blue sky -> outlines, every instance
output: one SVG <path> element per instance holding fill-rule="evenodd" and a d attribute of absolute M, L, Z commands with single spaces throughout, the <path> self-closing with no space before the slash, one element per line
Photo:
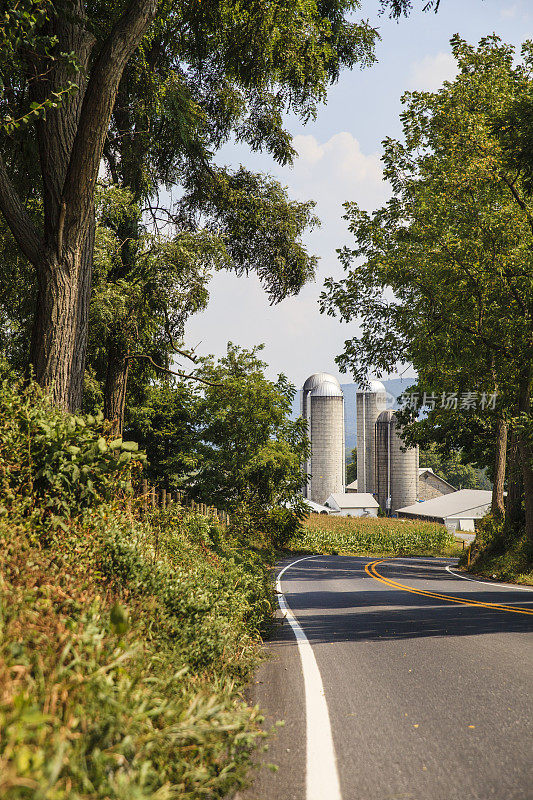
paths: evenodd
<path fill-rule="evenodd" d="M 410 17 L 396 22 L 377 16 L 378 0 L 363 0 L 359 17 L 368 19 L 380 30 L 381 38 L 376 50 L 378 61 L 373 67 L 343 73 L 338 83 L 330 88 L 327 104 L 320 108 L 316 121 L 303 125 L 296 119 L 287 120 L 299 156 L 292 167 L 280 167 L 267 156 L 251 154 L 245 148 L 229 145 L 219 154 L 218 161 L 237 167 L 241 163 L 249 168 L 271 174 L 287 186 L 290 196 L 303 200 L 314 199 L 322 226 L 305 237 L 306 246 L 320 258 L 315 282 L 306 286 L 298 296 L 271 308 L 255 276 L 241 279 L 226 273 L 217 274 L 211 282 L 211 298 L 207 310 L 191 319 L 186 332 L 188 345 L 198 345 L 198 352 L 223 355 L 228 340 L 247 348 L 265 342 L 264 360 L 268 362 L 270 377 L 283 371 L 298 388 L 308 375 L 317 371 L 331 372 L 345 383 L 352 377 L 339 374 L 334 359 L 343 350 L 343 341 L 356 333 L 356 324 L 342 324 L 337 320 L 320 315 L 317 302 L 325 276 L 340 277 L 342 273 L 335 250 L 351 241 L 341 214 L 343 201 L 354 200 L 369 210 L 379 207 L 388 198 L 388 189 L 381 176 L 381 142 L 386 136 L 400 137 L 401 94 L 406 90 L 419 89 L 434 90 L 454 75 L 454 63 L 448 42 L 455 32 L 474 44 L 482 37 L 495 32 L 505 41 L 519 48 L 524 39 L 533 38 L 533 0 L 441 0 L 441 9 L 436 15 L 415 10 Z M 413 5 L 421 8 L 424 0 L 413 0 Z"/>

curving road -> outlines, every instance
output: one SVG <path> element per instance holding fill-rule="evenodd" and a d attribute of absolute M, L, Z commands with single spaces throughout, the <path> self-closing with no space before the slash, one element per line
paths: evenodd
<path fill-rule="evenodd" d="M 533 800 L 531 697 L 533 682 L 533 591 L 463 579 L 446 570 L 449 559 L 389 559 L 382 561 L 353 557 L 319 556 L 281 564 L 280 605 L 286 617 L 267 646 L 272 656 L 258 671 L 250 699 L 266 710 L 266 727 L 281 719 L 286 721 L 273 738 L 264 759 L 279 765 L 276 773 L 262 767 L 252 788 L 239 797 L 253 800 Z"/>

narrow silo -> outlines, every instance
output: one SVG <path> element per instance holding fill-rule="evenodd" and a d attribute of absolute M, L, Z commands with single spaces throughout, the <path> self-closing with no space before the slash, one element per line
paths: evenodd
<path fill-rule="evenodd" d="M 307 398 L 310 421 L 311 457 L 310 470 L 311 477 L 308 496 L 312 501 L 323 504 L 331 493 L 344 491 L 345 450 L 344 445 L 344 397 L 338 381 L 325 380 L 317 385 L 310 393 Z"/>
<path fill-rule="evenodd" d="M 312 375 L 306 380 L 302 388 L 301 401 L 301 417 L 307 421 L 308 433 L 309 438 L 312 439 L 311 432 L 311 407 L 310 398 L 311 392 L 321 384 L 327 382 L 335 385 L 341 391 L 339 381 L 333 376 L 327 373 L 321 372 Z M 311 474 L 311 464 L 312 454 L 304 465 L 304 472 L 309 475 Z M 304 487 L 303 494 L 309 499 L 313 499 L 311 496 L 311 483 Z M 344 441 L 344 431 L 343 433 L 343 443 Z"/>
<path fill-rule="evenodd" d="M 419 453 L 417 447 L 404 450 L 405 445 L 400 437 L 396 416 L 390 409 L 381 413 L 377 419 L 375 429 L 376 487 L 377 499 L 382 509 L 393 514 L 398 509 L 415 503 L 418 498 Z"/>
<path fill-rule="evenodd" d="M 377 419 L 386 406 L 386 389 L 380 381 L 370 381 L 369 388 L 357 392 L 356 399 L 357 452 L 357 480 L 358 492 L 376 493 L 375 463 L 375 427 Z"/>

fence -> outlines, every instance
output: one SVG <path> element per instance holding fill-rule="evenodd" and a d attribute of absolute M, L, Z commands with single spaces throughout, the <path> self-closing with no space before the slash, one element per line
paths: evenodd
<path fill-rule="evenodd" d="M 230 524 L 230 516 L 224 511 L 208 505 L 204 503 L 197 503 L 193 500 L 189 500 L 186 496 L 184 492 L 177 490 L 169 490 L 165 488 L 159 488 L 153 485 L 149 486 L 147 480 L 143 479 L 140 489 L 140 493 L 135 497 L 135 506 L 142 515 L 159 508 L 163 510 L 170 506 L 174 503 L 178 504 L 191 513 L 195 513 L 212 519 L 217 522 L 226 526 Z M 128 510 L 131 511 L 131 499 L 128 503 Z"/>

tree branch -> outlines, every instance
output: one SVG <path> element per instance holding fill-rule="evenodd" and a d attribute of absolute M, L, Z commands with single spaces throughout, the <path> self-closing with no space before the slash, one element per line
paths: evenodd
<path fill-rule="evenodd" d="M 44 248 L 42 239 L 38 230 L 31 219 L 22 203 L 9 178 L 2 155 L 0 153 L 0 209 L 12 233 L 20 248 L 28 260 L 37 268 L 41 267 Z"/>
<path fill-rule="evenodd" d="M 171 370 L 156 363 L 152 358 L 152 357 L 146 354 L 134 354 L 126 357 L 126 360 L 137 359 L 146 359 L 156 368 L 161 371 L 182 378 L 195 380 L 211 386 L 218 387 L 222 385 L 222 384 L 208 380 L 190 373 L 179 372 Z"/>
<path fill-rule="evenodd" d="M 92 200 L 105 141 L 116 96 L 123 71 L 129 58 L 140 42 L 145 32 L 157 13 L 158 0 L 132 0 L 124 13 L 114 26 L 101 48 L 93 64 L 86 89 L 62 194 L 66 207 L 65 236 L 77 240 L 83 237 L 92 207 Z"/>
<path fill-rule="evenodd" d="M 511 192 L 515 200 L 519 206 L 524 212 L 526 216 L 529 226 L 533 233 L 533 217 L 526 204 L 519 194 L 514 184 L 504 175 L 502 175 L 502 180 L 507 186 Z"/>
<path fill-rule="evenodd" d="M 198 363 L 198 357 L 194 354 L 194 350 L 188 351 L 184 351 L 176 346 L 172 335 L 170 329 L 170 322 L 167 309 L 165 305 L 163 305 L 163 311 L 165 319 L 165 331 L 169 339 L 171 345 L 174 351 L 180 355 L 189 359 L 194 363 Z"/>

